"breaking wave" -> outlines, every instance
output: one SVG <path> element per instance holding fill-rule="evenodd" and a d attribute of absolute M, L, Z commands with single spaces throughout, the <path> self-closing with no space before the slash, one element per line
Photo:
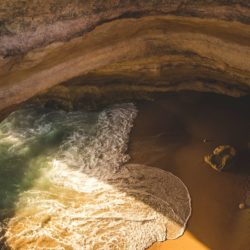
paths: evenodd
<path fill-rule="evenodd" d="M 182 235 L 191 212 L 190 197 L 187 189 L 180 179 L 168 172 L 148 166 L 136 164 L 125 164 L 130 156 L 126 154 L 130 131 L 137 113 L 136 107 L 131 103 L 114 105 L 99 112 L 76 111 L 70 112 L 37 108 L 29 106 L 13 113 L 0 124 L 0 202 L 2 242 L 12 249 L 92 249 L 145 249 L 154 242 L 169 239 L 174 239 Z"/>

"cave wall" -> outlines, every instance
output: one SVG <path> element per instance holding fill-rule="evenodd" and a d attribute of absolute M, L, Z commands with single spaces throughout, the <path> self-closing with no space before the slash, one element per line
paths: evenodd
<path fill-rule="evenodd" d="M 49 99 L 60 99 L 66 102 L 78 102 L 90 95 L 100 98 L 113 95 L 120 97 L 130 95 L 159 92 L 186 90 L 193 90 L 220 93 L 232 96 L 240 96 L 249 94 L 250 80 L 250 4 L 245 1 L 181 1 L 175 0 L 143 1 L 139 0 L 135 1 L 84 1 L 74 0 L 62 1 L 50 0 L 46 1 L 34 0 L 2 0 L 0 6 L 0 111 L 36 96 L 44 96 Z"/>

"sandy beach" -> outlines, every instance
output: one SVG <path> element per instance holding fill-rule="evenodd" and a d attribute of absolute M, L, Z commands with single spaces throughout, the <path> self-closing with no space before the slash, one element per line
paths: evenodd
<path fill-rule="evenodd" d="M 179 177 L 188 188 L 192 199 L 192 214 L 185 232 L 183 236 L 175 240 L 171 240 L 161 243 L 155 243 L 149 250 L 169 249 L 174 250 L 201 250 L 205 249 L 222 250 L 248 250 L 250 245 L 250 210 L 249 205 L 250 185 L 249 150 L 248 145 L 250 138 L 250 117 L 249 113 L 250 101 L 249 97 L 238 99 L 216 95 L 187 92 L 171 94 L 156 97 L 155 101 L 151 101 L 138 103 L 139 112 L 130 138 L 129 153 L 132 157 L 130 162 L 144 164 L 169 171 Z M 235 167 L 225 172 L 216 172 L 203 161 L 204 156 L 211 153 L 217 145 L 229 144 L 235 147 L 237 151 L 237 161 Z M 241 210 L 238 205 L 243 202 L 247 204 L 246 208 Z"/>
<path fill-rule="evenodd" d="M 159 168 L 170 172 L 180 178 L 189 190 L 192 204 L 192 212 L 184 235 L 174 240 L 154 243 L 148 250 L 248 250 L 250 245 L 250 154 L 249 150 L 250 134 L 249 97 L 233 98 L 218 95 L 187 92 L 181 92 L 155 96 L 154 100 L 137 102 L 138 116 L 134 119 L 130 114 L 135 107 L 124 104 L 127 108 L 105 113 L 103 123 L 115 120 L 111 117 L 119 112 L 114 123 L 108 123 L 113 130 L 97 127 L 99 132 L 103 131 L 104 137 L 98 137 L 89 151 L 71 151 L 71 147 L 66 148 L 65 154 L 55 156 L 53 149 L 64 140 L 62 131 L 68 135 L 68 131 L 77 131 L 79 125 L 82 130 L 83 124 L 93 127 L 97 118 L 88 119 L 73 113 L 57 113 L 57 119 L 54 123 L 54 133 L 44 131 L 43 137 L 39 134 L 36 144 L 30 144 L 26 151 L 32 165 L 25 162 L 17 167 L 30 174 L 28 179 L 19 175 L 10 182 L 11 186 L 2 183 L 2 190 L 9 190 L 9 194 L 13 194 L 13 201 L 22 199 L 20 209 L 15 209 L 15 215 L 8 224 L 6 242 L 11 249 L 29 249 L 56 247 L 62 244 L 56 240 L 64 239 L 66 249 L 80 249 L 85 239 L 95 239 L 98 244 L 89 249 L 98 249 L 112 237 L 114 232 L 128 232 L 126 239 L 131 238 L 130 243 L 136 242 L 135 237 L 142 232 L 147 232 L 146 239 L 150 239 L 148 246 L 157 239 L 163 240 L 166 232 L 171 234 L 171 228 L 151 234 L 162 221 L 165 215 L 168 219 L 171 213 L 161 209 L 157 199 L 152 202 L 144 197 L 145 193 L 163 194 L 174 193 L 179 208 L 186 208 L 178 204 L 186 200 L 176 192 L 178 185 L 171 188 L 171 179 L 161 179 L 165 173 L 154 169 Z M 103 156 L 113 151 L 113 156 L 124 156 L 120 141 L 127 143 L 130 129 L 134 120 L 134 125 L 130 134 L 128 153 L 132 158 L 128 163 L 140 164 L 134 175 L 124 178 L 127 189 L 120 186 L 123 175 L 119 176 L 117 183 L 113 181 L 110 189 L 102 189 L 103 197 L 94 191 L 88 191 L 91 186 L 102 185 L 106 187 L 102 179 L 102 168 L 111 173 L 112 162 L 103 160 L 102 167 L 96 172 L 90 169 L 84 176 L 60 163 L 74 160 L 74 166 L 81 166 L 83 160 L 89 163 L 91 157 L 100 157 L 92 154 L 101 150 Z M 158 211 L 162 215 L 156 224 L 149 224 L 145 218 L 136 231 L 125 231 L 131 227 L 126 227 L 121 230 L 122 223 L 115 227 L 99 223 L 103 220 L 94 221 L 93 225 L 86 223 L 81 211 L 89 211 L 89 218 L 97 213 L 101 217 L 106 216 L 106 210 L 100 209 L 100 204 L 108 204 L 111 212 L 125 211 L 125 218 L 134 216 L 136 224 L 139 218 Z M 236 163 L 234 167 L 223 172 L 217 172 L 204 162 L 204 156 L 210 154 L 217 145 L 232 145 L 237 151 Z M 22 137 L 30 129 L 34 130 L 34 121 L 40 120 L 38 127 L 46 128 L 50 118 L 39 120 L 40 114 L 29 111 L 21 116 L 14 116 L 19 119 L 33 114 L 31 122 L 20 127 Z M 16 184 L 29 183 L 28 189 L 17 196 L 7 187 L 12 187 L 14 180 Z M 72 144 L 80 150 L 85 141 L 80 133 L 76 133 Z M 52 147 L 50 153 L 53 157 L 53 168 L 49 168 L 48 158 L 43 152 L 44 144 L 48 150 Z M 123 209 L 109 202 L 124 200 L 124 189 L 128 195 Z M 121 236 L 112 246 L 121 249 L 126 249 Z M 41 165 L 48 168 L 33 176 L 32 167 L 37 171 Z M 19 138 L 13 123 L 12 131 L 16 137 L 10 137 L 17 142 Z M 103 243 L 98 242 L 100 235 L 108 233 Z M 145 249 L 144 240 L 141 245 L 130 249 Z M 48 181 L 50 176 L 56 176 L 58 182 Z M 156 182 L 145 182 L 145 175 Z M 126 208 L 135 209 L 127 216 Z M 62 221 L 68 218 L 66 230 Z M 94 177 L 95 182 L 88 182 L 88 177 Z M 148 173 L 144 165 L 153 167 Z M 176 220 L 172 230 L 180 226 Z M 61 130 L 57 125 L 63 123 L 65 127 Z M 141 191 L 140 195 L 135 195 L 133 190 Z M 131 125 L 125 123 L 130 116 Z M 75 218 L 80 219 L 79 226 L 75 222 Z M 82 227 L 82 225 L 89 225 L 90 230 Z M 72 182 L 78 189 L 71 189 Z M 240 209 L 239 204 L 244 204 L 244 208 Z M 77 232 L 78 238 L 71 233 Z M 82 123 L 76 122 L 82 117 Z M 90 137 L 94 143 L 96 137 Z M 156 237 L 161 232 L 162 238 Z M 85 158 L 77 158 L 84 154 Z M 48 233 L 54 234 L 47 238 Z M 13 173 L 12 167 L 8 173 Z M 84 190 L 83 183 L 87 183 Z M 91 152 L 89 158 L 87 152 Z M 92 194 L 86 197 L 86 193 Z M 188 204 L 190 209 L 190 198 Z M 97 230 L 99 234 L 92 230 Z"/>

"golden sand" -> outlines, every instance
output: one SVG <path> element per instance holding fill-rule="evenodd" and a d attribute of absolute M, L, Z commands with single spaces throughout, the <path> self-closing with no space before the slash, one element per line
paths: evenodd
<path fill-rule="evenodd" d="M 220 250 L 248 250 L 250 245 L 250 208 L 239 209 L 239 204 L 246 201 L 247 193 L 250 189 L 249 176 L 249 150 L 247 153 L 247 146 L 250 134 L 249 98 L 241 99 L 236 99 L 220 96 L 188 93 L 169 95 L 152 103 L 142 103 L 139 107 L 139 113 L 132 133 L 129 152 L 132 157 L 132 162 L 151 165 L 171 172 L 181 178 L 188 188 L 192 199 L 192 213 L 185 234 L 176 240 L 171 240 L 161 243 L 155 243 L 149 250 L 161 250 L 165 249 L 178 250 L 203 250 L 207 249 Z M 230 144 L 236 147 L 239 158 L 234 169 L 219 174 L 203 162 L 203 157 L 220 144 Z M 205 137 L 206 143 L 202 142 Z"/>

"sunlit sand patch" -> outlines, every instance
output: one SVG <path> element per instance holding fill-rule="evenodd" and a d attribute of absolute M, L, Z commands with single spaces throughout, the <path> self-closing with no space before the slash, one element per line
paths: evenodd
<path fill-rule="evenodd" d="M 5 136 L 12 132 L 24 141 L 22 145 L 14 148 L 14 153 L 23 161 L 23 168 L 26 172 L 19 184 L 21 189 L 15 203 L 15 213 L 5 226 L 5 243 L 12 249 L 125 249 L 144 249 L 156 241 L 162 241 L 166 239 L 174 239 L 182 235 L 191 211 L 190 199 L 188 191 L 184 184 L 174 175 L 159 169 L 143 165 L 128 164 L 124 165 L 130 158 L 126 153 L 129 133 L 132 127 L 137 111 L 133 104 L 121 104 L 113 106 L 98 113 L 74 112 L 67 113 L 56 111 L 46 114 L 29 110 L 33 115 L 16 126 L 15 122 L 25 114 L 25 110 L 13 115 L 6 123 L 8 128 Z M 23 183 L 28 178 L 30 184 L 22 187 Z M 43 152 L 44 143 L 46 143 L 48 150 Z M 21 154 L 23 146 L 28 148 Z M 30 175 L 30 171 L 36 171 L 35 175 Z"/>

